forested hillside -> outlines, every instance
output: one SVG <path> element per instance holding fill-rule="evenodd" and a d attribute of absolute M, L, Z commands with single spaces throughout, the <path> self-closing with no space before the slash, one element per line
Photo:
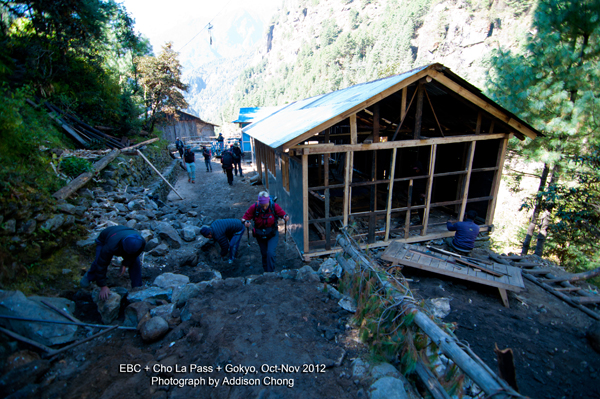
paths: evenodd
<path fill-rule="evenodd" d="M 243 72 L 224 115 L 236 117 L 239 106 L 274 106 L 402 72 L 418 66 L 439 61 L 477 85 L 483 85 L 485 77 L 485 62 L 491 51 L 500 46 L 507 48 L 519 46 L 531 23 L 534 0 L 445 0 L 287 0 L 273 18 L 260 55 L 253 66 Z"/>

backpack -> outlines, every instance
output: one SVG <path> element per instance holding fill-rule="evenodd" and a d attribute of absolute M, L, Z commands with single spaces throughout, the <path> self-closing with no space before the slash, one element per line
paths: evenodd
<path fill-rule="evenodd" d="M 184 153 L 184 159 L 186 163 L 194 163 L 195 161 L 195 156 L 194 152 L 188 149 L 186 149 Z"/>
<path fill-rule="evenodd" d="M 233 152 L 233 156 L 234 160 L 238 161 L 242 159 L 241 158 L 242 153 L 240 148 L 238 147 L 234 147 L 232 151 Z"/>
<path fill-rule="evenodd" d="M 222 163 L 224 168 L 232 168 L 233 164 L 233 156 L 231 152 L 227 150 L 222 153 Z"/>
<path fill-rule="evenodd" d="M 262 208 L 257 201 L 255 204 L 255 210 L 254 219 L 257 219 L 260 215 L 262 213 L 266 215 L 273 215 L 275 220 L 274 226 L 263 228 L 253 228 L 253 236 L 258 239 L 267 240 L 275 236 L 278 228 L 277 224 L 278 220 L 278 216 L 274 209 L 274 203 L 272 199 L 270 199 L 269 206 L 266 211 L 262 211 Z"/>

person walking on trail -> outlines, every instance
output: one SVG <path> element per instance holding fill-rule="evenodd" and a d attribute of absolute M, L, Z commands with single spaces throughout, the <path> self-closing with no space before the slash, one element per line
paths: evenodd
<path fill-rule="evenodd" d="M 238 143 L 237 142 L 232 145 L 231 149 L 233 156 L 233 161 L 235 176 L 237 176 L 239 169 L 239 173 L 243 178 L 243 173 L 241 163 L 242 163 L 243 153 Z"/>
<path fill-rule="evenodd" d="M 184 142 L 178 137 L 177 136 L 175 143 L 176 148 L 178 151 L 181 159 L 183 159 L 184 146 Z"/>
<path fill-rule="evenodd" d="M 229 254 L 228 264 L 232 264 L 235 259 L 240 243 L 244 230 L 244 226 L 239 219 L 220 219 L 215 221 L 209 226 L 203 225 L 200 232 L 204 237 L 216 240 L 219 244 L 221 248 L 220 256 L 224 260 L 225 255 Z"/>
<path fill-rule="evenodd" d="M 230 187 L 233 183 L 233 155 L 231 151 L 229 150 L 225 150 L 221 155 L 221 159 L 222 167 L 227 176 L 227 180 Z"/>
<path fill-rule="evenodd" d="M 204 157 L 206 168 L 207 172 L 212 172 L 212 171 L 211 156 L 212 158 L 211 150 L 206 147 L 207 146 L 202 146 L 202 154 Z"/>
<path fill-rule="evenodd" d="M 80 280 L 80 285 L 85 288 L 89 287 L 91 281 L 95 281 L 100 288 L 100 299 L 105 300 L 109 297 L 110 291 L 107 285 L 107 269 L 114 255 L 123 257 L 121 271 L 121 277 L 124 273 L 127 267 L 129 270 L 129 275 L 131 282 L 133 288 L 142 286 L 142 274 L 140 256 L 146 246 L 146 242 L 137 230 L 124 226 L 112 226 L 103 230 L 96 240 L 96 257 L 90 268 Z"/>
<path fill-rule="evenodd" d="M 217 140 L 219 147 L 220 150 L 223 151 L 224 145 L 224 138 L 222 134 L 223 133 L 219 133 L 219 137 L 218 135 Z"/>
<path fill-rule="evenodd" d="M 273 272 L 275 267 L 275 254 L 279 236 L 277 223 L 279 218 L 283 218 L 287 222 L 290 218 L 279 205 L 273 202 L 267 192 L 264 191 L 258 194 L 258 201 L 254 204 L 250 206 L 243 216 L 242 221 L 248 229 L 251 227 L 251 221 L 254 221 L 253 236 L 256 238 L 261 251 L 262 259 L 262 265 L 265 272 Z"/>
<path fill-rule="evenodd" d="M 469 253 L 474 248 L 475 240 L 479 233 L 480 227 L 474 222 L 477 217 L 477 212 L 473 210 L 469 210 L 465 216 L 465 220 L 462 222 L 455 221 L 450 218 L 447 222 L 447 229 L 450 231 L 456 231 L 454 237 L 447 237 L 446 242 L 451 248 L 464 253 Z"/>
<path fill-rule="evenodd" d="M 195 154 L 193 150 L 190 145 L 186 145 L 183 157 L 186 165 L 186 169 L 188 174 L 188 182 L 195 183 L 195 172 L 196 168 L 195 161 Z"/>

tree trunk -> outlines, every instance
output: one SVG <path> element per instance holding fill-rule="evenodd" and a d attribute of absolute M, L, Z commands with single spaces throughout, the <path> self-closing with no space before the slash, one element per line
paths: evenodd
<path fill-rule="evenodd" d="M 549 171 L 549 166 L 545 162 L 537 194 L 538 195 L 535 206 L 533 211 L 525 238 L 522 245 L 521 255 L 523 256 L 527 255 L 533 235 L 535 230 L 536 222 L 538 218 L 540 210 L 541 204 L 541 194 L 544 190 L 546 184 Z"/>
<path fill-rule="evenodd" d="M 550 218 L 551 214 L 550 210 L 545 210 L 542 219 L 537 239 L 535 251 L 535 255 L 542 257 L 543 256 L 544 248 L 547 237 L 547 233 L 548 227 L 550 223 Z M 555 164 L 552 169 L 549 187 L 551 187 L 555 185 L 558 179 L 560 172 L 560 166 L 557 164 Z"/>

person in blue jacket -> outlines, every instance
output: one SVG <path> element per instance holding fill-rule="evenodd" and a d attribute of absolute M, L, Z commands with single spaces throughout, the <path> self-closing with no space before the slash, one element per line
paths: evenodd
<path fill-rule="evenodd" d="M 219 244 L 221 248 L 220 254 L 223 259 L 229 252 L 229 264 L 232 264 L 237 253 L 244 230 L 244 226 L 239 219 L 220 219 L 215 221 L 209 226 L 202 226 L 200 233 L 207 238 L 215 239 Z"/>
<path fill-rule="evenodd" d="M 121 276 L 128 267 L 132 287 L 137 287 L 142 286 L 142 277 L 141 262 L 139 257 L 145 248 L 146 242 L 137 230 L 124 226 L 112 226 L 103 230 L 96 240 L 96 257 L 90 268 L 82 278 L 80 282 L 81 286 L 85 288 L 89 287 L 91 281 L 95 281 L 100 288 L 100 299 L 104 300 L 109 297 L 110 291 L 107 285 L 107 269 L 115 255 L 123 258 L 121 270 Z"/>
<path fill-rule="evenodd" d="M 470 252 L 474 247 L 475 240 L 479 233 L 480 227 L 474 223 L 478 213 L 472 209 L 465 214 L 465 220 L 462 222 L 454 221 L 450 219 L 447 222 L 447 230 L 456 232 L 453 238 L 449 237 L 447 241 L 452 248 L 462 252 Z"/>

